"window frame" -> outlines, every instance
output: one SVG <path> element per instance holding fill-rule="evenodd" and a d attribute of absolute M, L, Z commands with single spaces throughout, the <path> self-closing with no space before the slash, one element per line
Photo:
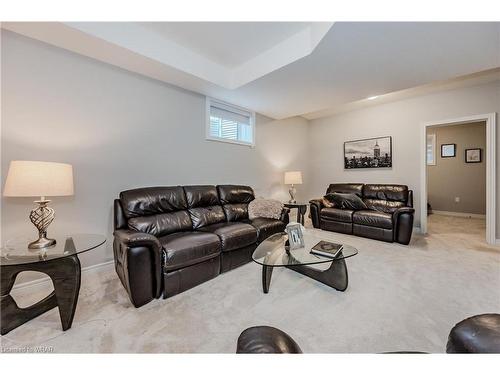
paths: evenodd
<path fill-rule="evenodd" d="M 206 97 L 205 124 L 205 134 L 206 140 L 233 144 L 250 147 L 255 147 L 256 132 L 255 119 L 255 112 L 252 111 L 245 108 L 241 107 L 222 101 L 210 97 Z M 252 129 L 252 142 L 246 142 L 238 140 L 227 139 L 220 137 L 215 137 L 211 136 L 210 131 L 210 110 L 212 106 L 216 106 L 219 105 L 224 109 L 224 107 L 229 108 L 227 109 L 244 116 L 249 116 L 251 129 Z"/>
<path fill-rule="evenodd" d="M 436 149 L 436 133 L 428 133 L 430 134 L 426 134 L 426 165 L 429 166 L 435 166 L 437 165 L 436 160 L 437 156 Z M 432 151 L 433 159 L 430 163 L 428 157 L 429 145 L 432 146 Z M 431 142 L 429 144 L 429 138 L 431 138 Z"/>

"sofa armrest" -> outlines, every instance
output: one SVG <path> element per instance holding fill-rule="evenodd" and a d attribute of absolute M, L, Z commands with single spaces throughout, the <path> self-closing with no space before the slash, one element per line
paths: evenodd
<path fill-rule="evenodd" d="M 322 208 L 324 208 L 323 204 L 322 199 L 313 199 L 309 201 L 310 205 L 310 215 L 312 222 L 314 228 L 319 228 L 320 226 L 320 212 Z"/>
<path fill-rule="evenodd" d="M 289 222 L 289 215 L 290 209 L 286 207 L 285 206 L 282 210 L 280 218 L 280 220 L 286 224 L 290 223 Z"/>
<path fill-rule="evenodd" d="M 394 233 L 394 241 L 406 245 L 410 242 L 413 229 L 414 214 L 415 210 L 411 207 L 400 207 L 393 213 Z"/>
<path fill-rule="evenodd" d="M 114 231 L 114 236 L 113 249 L 115 261 L 115 268 L 121 281 L 128 293 L 131 301 L 135 307 L 139 307 L 160 296 L 161 292 L 162 278 L 162 246 L 157 238 L 151 234 L 134 231 L 126 229 L 119 229 Z"/>
<path fill-rule="evenodd" d="M 152 248 L 156 248 L 160 251 L 162 247 L 159 241 L 155 236 L 148 233 L 139 232 L 131 230 L 123 229 L 119 229 L 114 231 L 114 236 L 116 240 L 129 247 L 147 246 Z"/>

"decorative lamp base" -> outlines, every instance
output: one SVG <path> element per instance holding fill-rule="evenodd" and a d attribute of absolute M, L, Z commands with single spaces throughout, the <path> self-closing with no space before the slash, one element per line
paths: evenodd
<path fill-rule="evenodd" d="M 53 246 L 57 243 L 55 239 L 49 239 L 45 237 L 42 237 L 30 243 L 29 242 L 28 249 L 37 250 Z"/>
<path fill-rule="evenodd" d="M 295 195 L 296 193 L 296 189 L 293 184 L 292 184 L 289 190 L 289 192 L 291 199 L 290 198 L 289 203 L 296 203 Z"/>
<path fill-rule="evenodd" d="M 35 250 L 46 248 L 52 246 L 56 244 L 56 239 L 47 239 L 47 229 L 51 222 L 54 220 L 55 214 L 54 210 L 50 207 L 47 206 L 50 200 L 45 200 L 43 196 L 39 201 L 35 201 L 39 206 L 31 211 L 29 218 L 33 224 L 37 228 L 39 233 L 39 237 L 36 241 L 32 242 L 28 245 L 28 249 Z"/>

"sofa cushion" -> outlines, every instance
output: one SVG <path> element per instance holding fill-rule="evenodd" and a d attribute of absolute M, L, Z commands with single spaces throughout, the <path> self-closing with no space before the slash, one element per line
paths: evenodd
<path fill-rule="evenodd" d="M 249 203 L 255 199 L 253 190 L 251 187 L 243 185 L 218 185 L 217 189 L 219 193 L 220 200 L 222 204 L 239 203 Z"/>
<path fill-rule="evenodd" d="M 248 204 L 255 199 L 253 190 L 251 187 L 242 185 L 218 185 L 217 189 L 221 203 L 223 207 L 227 220 L 231 222 L 244 220 L 248 219 Z"/>
<path fill-rule="evenodd" d="M 368 226 L 381 228 L 388 229 L 393 229 L 393 216 L 390 214 L 378 211 L 368 210 L 361 210 L 354 212 L 353 217 L 353 223 Z"/>
<path fill-rule="evenodd" d="M 250 224 L 237 222 L 228 222 L 224 223 L 220 223 L 206 226 L 199 230 L 216 234 L 220 238 L 222 245 L 222 251 L 225 252 L 245 247 L 254 243 L 257 242 L 257 229 Z"/>
<path fill-rule="evenodd" d="M 221 243 L 218 236 L 210 233 L 198 232 L 179 232 L 158 238 L 162 245 L 165 256 L 165 270 L 170 271 L 175 270 L 205 261 L 219 255 L 221 251 Z"/>
<path fill-rule="evenodd" d="M 124 191 L 120 193 L 120 201 L 124 214 L 127 219 L 134 217 L 153 215 L 163 213 L 167 213 L 187 209 L 186 199 L 183 188 L 178 185 L 173 187 L 155 187 L 141 188 Z"/>
<path fill-rule="evenodd" d="M 188 230 L 192 230 L 192 222 L 187 210 L 168 213 L 163 213 L 155 215 L 133 217 L 128 220 L 128 227 L 133 230 L 151 234 L 157 237 L 164 236 L 175 232 Z"/>
<path fill-rule="evenodd" d="M 402 202 L 398 201 L 394 201 L 374 199 L 363 199 L 368 209 L 387 213 L 391 214 L 395 212 L 398 208 L 404 207 L 406 205 Z"/>
<path fill-rule="evenodd" d="M 334 202 L 329 199 L 329 195 L 326 195 L 320 199 L 322 205 L 327 208 L 332 208 L 336 207 L 335 202 Z M 331 199 L 331 196 L 330 197 Z"/>
<path fill-rule="evenodd" d="M 363 198 L 367 199 L 382 200 L 393 201 L 397 201 L 401 202 L 406 205 L 408 200 L 408 187 L 405 185 L 374 184 L 373 184 L 366 184 L 363 188 Z"/>
<path fill-rule="evenodd" d="M 322 219 L 339 221 L 342 222 L 346 222 L 351 223 L 352 221 L 352 216 L 354 211 L 350 210 L 345 210 L 337 208 L 323 208 L 320 212 L 320 216 Z"/>
<path fill-rule="evenodd" d="M 352 193 L 357 195 L 362 198 L 363 187 L 363 183 L 338 183 L 336 184 L 330 184 L 327 190 L 326 194 L 338 192 L 336 193 Z"/>
<path fill-rule="evenodd" d="M 163 236 L 178 231 L 190 230 L 192 227 L 191 219 L 187 211 L 187 204 L 183 188 L 175 185 L 174 187 L 155 187 L 134 189 L 120 192 L 120 204 L 123 214 L 127 220 L 127 225 L 130 229 L 151 234 L 157 236 Z"/>
<path fill-rule="evenodd" d="M 363 201 L 358 195 L 351 193 L 331 193 L 327 195 L 328 199 L 334 202 L 336 207 L 343 209 L 354 210 L 360 210 L 368 208 Z"/>
<path fill-rule="evenodd" d="M 261 242 L 273 234 L 285 231 L 286 224 L 282 221 L 270 218 L 258 217 L 248 222 L 252 225 L 252 226 L 256 228 L 258 233 L 258 241 Z"/>
<path fill-rule="evenodd" d="M 197 185 L 195 186 L 185 186 L 184 189 L 186 196 L 188 209 L 192 222 L 192 229 L 198 229 L 208 225 L 225 222 L 226 218 L 218 197 L 216 187 L 211 185 Z"/>

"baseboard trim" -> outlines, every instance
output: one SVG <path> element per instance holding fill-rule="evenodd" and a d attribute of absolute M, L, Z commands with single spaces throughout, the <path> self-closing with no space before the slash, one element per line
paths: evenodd
<path fill-rule="evenodd" d="M 21 283 L 14 285 L 13 289 L 22 289 L 44 283 L 50 281 L 50 277 L 46 276 L 41 278 Z M 97 268 L 103 267 L 114 263 L 113 259 L 108 261 L 89 266 L 81 268 L 81 272 L 84 273 Z"/>
<path fill-rule="evenodd" d="M 482 219 L 486 219 L 486 215 L 477 214 L 469 213 L 457 212 L 443 211 L 433 210 L 432 213 L 434 214 L 446 216 L 461 217 L 471 218 Z"/>

